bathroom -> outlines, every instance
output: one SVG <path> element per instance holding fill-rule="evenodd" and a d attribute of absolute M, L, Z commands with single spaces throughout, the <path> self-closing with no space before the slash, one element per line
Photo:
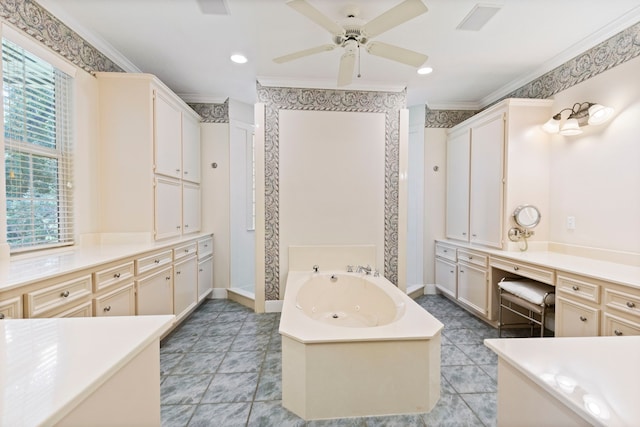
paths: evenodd
<path fill-rule="evenodd" d="M 640 171 L 636 166 L 640 148 L 635 142 L 640 102 L 638 47 L 638 2 L 628 2 L 628 13 L 618 17 L 616 31 L 600 29 L 599 40 L 556 60 L 555 66 L 530 71 L 526 79 L 472 103 L 415 104 L 403 89 L 379 93 L 373 104 L 383 99 L 387 107 L 371 112 L 366 105 L 352 110 L 281 102 L 280 86 L 269 84 L 268 79 L 249 79 L 248 86 L 257 93 L 258 108 L 277 108 L 277 123 L 267 110 L 262 124 L 254 120 L 255 106 L 220 93 L 217 97 L 184 96 L 203 119 L 200 128 L 202 147 L 202 230 L 214 233 L 213 286 L 212 297 L 240 303 L 210 310 L 232 321 L 253 318 L 255 313 L 266 313 L 268 321 L 251 322 L 256 328 L 268 330 L 271 346 L 277 313 L 282 309 L 288 267 L 288 247 L 294 245 L 371 244 L 379 248 L 372 266 L 406 292 L 431 295 L 436 293 L 434 240 L 445 240 L 446 175 L 446 145 L 448 129 L 469 116 L 469 110 L 480 110 L 503 96 L 521 97 L 542 87 L 553 101 L 549 116 L 580 102 L 595 102 L 616 108 L 613 120 L 603 125 L 586 127 L 582 136 L 548 136 L 548 165 L 528 179 L 548 180 L 548 190 L 539 204 L 543 211 L 541 226 L 529 241 L 530 251 L 549 243 L 559 252 L 612 260 L 627 265 L 640 266 L 640 197 Z M 85 142 L 98 139 L 97 88 L 89 73 L 81 70 L 76 73 L 78 83 L 76 137 L 76 233 L 87 238 L 101 233 L 101 196 L 93 190 L 100 186 L 100 151 Z M 39 3 L 85 38 L 90 37 L 63 10 L 74 2 L 49 0 Z M 2 22 L 21 29 L 35 24 L 10 14 L 3 4 Z M 313 152 L 293 143 L 301 139 L 336 145 Z M 604 65 L 593 46 L 613 36 Z M 529 83 L 557 67 L 568 67 L 550 77 L 552 81 Z M 310 89 L 307 96 L 321 98 L 331 93 L 331 89 Z M 257 382 L 258 373 L 243 373 L 237 377 Z M 435 15 L 441 2 L 425 2 Z M 355 141 L 353 146 L 341 147 L 341 138 Z M 161 75 L 167 65 L 158 65 L 157 70 L 144 69 Z M 571 62 L 576 55 L 587 52 L 582 62 Z M 460 307 L 443 300 L 442 305 L 449 310 Z M 388 125 L 386 114 L 401 113 Z M 339 211 L 349 210 L 354 216 L 340 217 Z M 344 181 L 355 174 L 362 182 Z M 392 136 L 389 127 L 400 130 L 398 137 Z M 454 343 L 442 343 L 452 353 Z M 333 187 L 318 186 L 328 180 Z M 522 194 L 522 203 L 533 203 Z M 354 189 L 340 183 L 360 185 Z M 470 408 L 470 402 L 455 400 Z M 177 82 L 165 81 L 172 89 Z"/>

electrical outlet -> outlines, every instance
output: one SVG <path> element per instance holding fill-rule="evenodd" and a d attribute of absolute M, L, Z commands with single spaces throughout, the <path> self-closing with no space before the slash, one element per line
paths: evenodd
<path fill-rule="evenodd" d="M 574 216 L 568 216 L 566 225 L 568 230 L 575 230 L 576 228 L 576 221 Z"/>

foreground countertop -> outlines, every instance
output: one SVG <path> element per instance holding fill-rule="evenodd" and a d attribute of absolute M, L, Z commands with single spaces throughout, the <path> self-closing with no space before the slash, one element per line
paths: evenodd
<path fill-rule="evenodd" d="M 492 249 L 477 246 L 466 243 L 444 240 L 436 240 L 439 242 L 485 253 L 495 257 L 499 257 L 517 262 L 522 262 L 541 267 L 567 272 L 636 288 L 640 288 L 640 267 L 631 265 L 566 254 L 552 251 L 530 249 L 526 251 L 511 251 Z"/>
<path fill-rule="evenodd" d="M 628 426 L 637 425 L 640 418 L 640 407 L 638 399 L 640 393 L 640 336 L 616 337 L 559 338 L 493 339 L 485 339 L 485 345 L 564 405 L 572 410 L 592 425 L 605 426 Z"/>
<path fill-rule="evenodd" d="M 169 329 L 175 320 L 173 315 L 149 316 L 5 320 L 0 323 L 0 374 L 0 425 L 13 427 L 51 425 L 60 420 L 141 351 Z"/>

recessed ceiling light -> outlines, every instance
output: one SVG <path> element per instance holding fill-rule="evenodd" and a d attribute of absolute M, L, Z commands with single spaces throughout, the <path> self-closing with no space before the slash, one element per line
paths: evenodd
<path fill-rule="evenodd" d="M 244 55 L 240 54 L 232 54 L 230 58 L 234 63 L 243 64 L 247 62 L 248 60 Z"/>
<path fill-rule="evenodd" d="M 417 73 L 421 75 L 425 75 L 429 74 L 433 72 L 433 68 L 431 67 L 422 67 L 417 70 Z"/>

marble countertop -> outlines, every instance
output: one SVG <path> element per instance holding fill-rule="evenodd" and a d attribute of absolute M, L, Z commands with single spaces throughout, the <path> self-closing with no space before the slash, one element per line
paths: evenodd
<path fill-rule="evenodd" d="M 508 251 L 479 247 L 458 242 L 443 240 L 436 241 L 462 248 L 483 252 L 492 256 L 533 265 L 571 273 L 637 288 L 640 288 L 640 267 L 631 265 L 599 260 L 591 258 L 565 254 L 546 250 Z"/>
<path fill-rule="evenodd" d="M 174 321 L 174 315 L 155 316 L 4 320 L 0 324 L 0 333 L 4 338 L 0 343 L 0 426 L 31 426 L 54 425 L 141 351 L 170 328 Z"/>
<path fill-rule="evenodd" d="M 8 290 L 52 277 L 94 267 L 98 265 L 137 255 L 146 252 L 172 247 L 180 243 L 211 236 L 210 232 L 209 234 L 194 235 L 175 240 L 163 242 L 146 242 L 88 243 L 72 247 L 48 251 L 42 254 L 19 255 L 11 258 L 0 260 L 0 292 Z"/>
<path fill-rule="evenodd" d="M 485 345 L 560 402 L 575 412 L 592 425 L 603 426 L 627 426 L 636 425 L 640 419 L 640 406 L 637 401 L 640 394 L 640 336 L 616 337 L 556 338 L 498 339 L 486 339 Z"/>

